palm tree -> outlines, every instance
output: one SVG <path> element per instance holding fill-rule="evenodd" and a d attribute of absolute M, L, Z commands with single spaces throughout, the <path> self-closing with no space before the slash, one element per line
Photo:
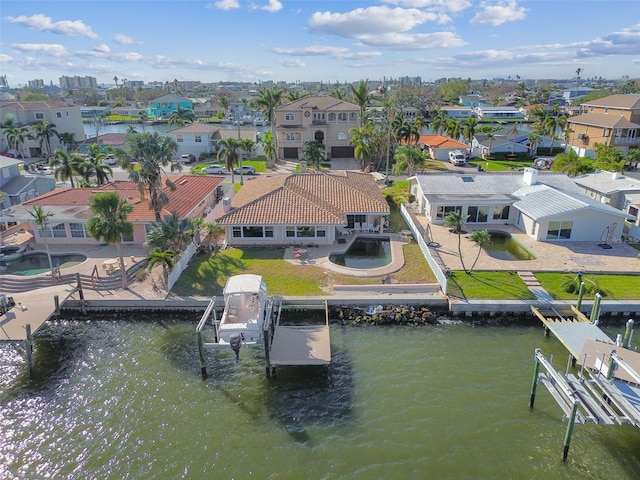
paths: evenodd
<path fill-rule="evenodd" d="M 238 149 L 240 148 L 240 144 L 238 140 L 232 137 L 218 141 L 218 146 L 217 159 L 224 161 L 226 169 L 232 173 L 232 184 L 235 184 L 235 178 L 233 170 L 239 161 L 239 154 Z"/>
<path fill-rule="evenodd" d="M 55 273 L 53 267 L 51 255 L 47 239 L 49 232 L 48 222 L 51 217 L 53 217 L 53 213 L 49 212 L 44 212 L 43 207 L 39 205 L 34 205 L 32 209 L 29 213 L 33 218 L 45 243 L 46 250 L 51 272 L 52 283 L 56 283 Z"/>
<path fill-rule="evenodd" d="M 149 253 L 148 257 L 149 261 L 148 266 L 148 271 L 151 272 L 156 265 L 159 264 L 162 266 L 163 274 L 163 281 L 165 286 L 168 286 L 168 275 L 172 270 L 174 265 L 174 261 L 176 254 L 173 250 L 167 249 L 169 250 L 155 250 Z"/>
<path fill-rule="evenodd" d="M 3 128 L 3 134 L 6 138 L 10 149 L 15 149 L 18 155 L 24 158 L 23 147 L 26 139 L 31 137 L 30 136 L 28 127 L 16 127 L 11 125 L 11 126 Z"/>
<path fill-rule="evenodd" d="M 273 138 L 273 135 L 271 131 L 267 131 L 261 138 L 261 142 L 263 146 L 263 150 L 265 155 L 267 159 L 267 164 L 275 165 L 276 155 L 276 149 Z"/>
<path fill-rule="evenodd" d="M 133 232 L 133 224 L 128 221 L 128 215 L 133 211 L 133 205 L 127 202 L 126 198 L 120 198 L 117 192 L 113 191 L 101 192 L 89 197 L 88 204 L 90 210 L 93 215 L 86 223 L 88 233 L 98 241 L 103 241 L 110 244 L 115 244 L 120 262 L 120 270 L 122 278 L 122 288 L 127 289 L 127 278 L 121 245 L 122 236 L 130 236 Z"/>
<path fill-rule="evenodd" d="M 553 148 L 554 142 L 557 137 L 556 133 L 558 129 L 562 130 L 566 126 L 567 120 L 567 116 L 556 116 L 550 115 L 545 118 L 543 125 L 545 131 L 551 139 L 551 145 L 549 151 L 550 156 L 553 152 Z"/>
<path fill-rule="evenodd" d="M 175 211 L 164 217 L 163 221 L 159 222 L 154 222 L 151 229 L 146 237 L 146 244 L 158 250 L 165 250 L 170 249 L 177 253 L 181 251 L 191 239 L 193 232 L 193 228 L 191 220 L 187 218 L 181 219 Z"/>
<path fill-rule="evenodd" d="M 485 133 L 486 137 L 486 138 L 489 142 L 489 148 L 487 156 L 490 157 L 491 155 L 491 153 L 492 145 L 495 139 L 495 133 L 491 131 Z"/>
<path fill-rule="evenodd" d="M 457 234 L 458 238 L 458 251 L 461 264 L 465 273 L 469 273 L 467 270 L 463 261 L 463 257 L 461 249 L 461 235 L 466 222 L 468 216 L 463 216 L 460 211 L 452 211 L 445 217 L 444 222 L 444 226 L 453 229 L 453 232 Z"/>
<path fill-rule="evenodd" d="M 366 109 L 369 105 L 371 97 L 369 93 L 368 80 L 361 80 L 357 85 L 349 84 L 349 89 L 353 98 L 355 102 L 360 108 L 360 125 L 363 125 L 365 118 L 365 113 Z"/>
<path fill-rule="evenodd" d="M 511 153 L 514 154 L 515 150 L 515 145 L 517 137 L 519 133 L 518 124 L 516 121 L 511 128 L 508 131 L 509 134 L 512 135 L 512 140 Z"/>
<path fill-rule="evenodd" d="M 56 129 L 56 125 L 47 121 L 42 121 L 41 123 L 37 124 L 33 127 L 35 132 L 35 138 L 40 144 L 42 151 L 46 145 L 46 149 L 47 155 L 51 155 L 51 136 L 60 137 Z"/>
<path fill-rule="evenodd" d="M 301 99 L 304 95 L 298 90 L 293 90 L 291 91 L 286 93 L 286 96 L 289 102 L 292 102 Z"/>
<path fill-rule="evenodd" d="M 145 132 L 145 123 L 148 119 L 149 117 L 146 110 L 139 110 L 138 112 L 138 116 L 139 120 L 142 125 L 143 132 Z"/>
<path fill-rule="evenodd" d="M 127 128 L 127 134 L 133 134 L 138 133 L 135 126 L 133 125 L 128 125 Z"/>
<path fill-rule="evenodd" d="M 482 251 L 483 246 L 490 241 L 491 236 L 487 229 L 483 230 L 476 230 L 472 232 L 469 238 L 478 248 L 478 252 L 476 257 L 471 267 L 467 273 L 471 273 L 475 266 Z"/>
<path fill-rule="evenodd" d="M 445 128 L 448 117 L 447 113 L 439 109 L 430 124 L 430 127 L 433 132 L 439 135 L 442 133 Z"/>
<path fill-rule="evenodd" d="M 307 141 L 305 145 L 303 152 L 303 158 L 310 164 L 317 167 L 321 161 L 325 159 L 325 155 L 326 155 L 324 146 L 321 142 L 315 141 Z"/>
<path fill-rule="evenodd" d="M 478 121 L 476 117 L 468 117 L 463 121 L 462 126 L 463 137 L 467 140 L 468 144 L 471 145 L 476 133 L 476 129 L 478 124 Z"/>
<path fill-rule="evenodd" d="M 77 154 L 70 154 L 61 149 L 57 149 L 54 156 L 49 161 L 49 165 L 53 170 L 56 180 L 63 182 L 70 180 L 71 188 L 75 188 L 74 177 L 82 174 L 81 165 L 85 160 Z"/>
<path fill-rule="evenodd" d="M 415 143 L 417 144 L 421 136 L 426 125 L 425 117 L 421 116 L 417 116 L 414 121 L 413 125 L 418 134 Z"/>
<path fill-rule="evenodd" d="M 218 101 L 220 105 L 223 109 L 225 114 L 227 113 L 229 106 L 229 99 L 225 96 L 220 96 L 218 100 Z"/>
<path fill-rule="evenodd" d="M 95 176 L 95 183 L 98 185 L 103 185 L 109 182 L 109 175 L 113 176 L 113 169 L 102 161 L 108 155 L 104 153 L 98 153 L 85 158 L 79 166 L 79 171 L 87 184 L 91 184 L 91 178 Z"/>
<path fill-rule="evenodd" d="M 445 133 L 450 137 L 456 140 L 458 140 L 461 134 L 461 125 L 455 118 L 450 117 L 446 119 L 445 128 Z"/>
<path fill-rule="evenodd" d="M 551 168 L 555 172 L 559 172 L 567 174 L 569 176 L 575 176 L 591 172 L 593 168 L 591 161 L 578 155 L 572 148 L 566 153 L 560 153 L 555 156 Z"/>
<path fill-rule="evenodd" d="M 351 136 L 350 142 L 354 147 L 354 156 L 361 162 L 361 166 L 364 167 L 372 155 L 372 145 L 370 141 L 370 131 L 369 122 L 363 126 L 359 127 L 352 127 L 349 132 Z"/>
<path fill-rule="evenodd" d="M 275 131 L 275 115 L 277 107 L 281 104 L 281 99 L 283 94 L 282 90 L 263 88 L 261 91 L 261 97 L 255 100 L 255 105 L 267 118 L 270 125 L 275 147 L 276 155 L 277 158 L 277 137 Z M 275 164 L 275 160 L 273 164 L 267 164 L 267 167 L 271 168 Z M 266 158 L 269 162 L 269 157 Z"/>
<path fill-rule="evenodd" d="M 116 151 L 122 168 L 128 171 L 130 180 L 137 184 L 142 196 L 147 192 L 149 201 L 149 207 L 153 210 L 156 221 L 160 221 L 162 217 L 162 209 L 168 202 L 168 195 L 163 191 L 163 175 L 167 176 L 164 168 L 170 167 L 171 172 L 182 170 L 182 164 L 174 158 L 178 148 L 178 144 L 168 137 L 161 136 L 156 132 L 146 132 L 127 136 L 124 150 Z M 169 190 L 174 191 L 177 187 L 166 177 L 164 184 Z"/>
<path fill-rule="evenodd" d="M 424 161 L 424 154 L 418 147 L 407 145 L 403 145 L 396 150 L 394 156 L 394 174 L 398 176 L 407 169 L 409 175 L 414 175 L 416 166 L 422 164 Z"/>
<path fill-rule="evenodd" d="M 193 110 L 188 109 L 178 106 L 178 108 L 172 112 L 168 120 L 168 124 L 171 126 L 181 126 L 195 122 L 195 116 Z"/>
<path fill-rule="evenodd" d="M 75 137 L 75 133 L 71 132 L 65 132 L 61 134 L 60 134 L 59 138 L 61 143 L 64 144 L 67 149 L 67 151 L 71 151 L 76 144 Z"/>

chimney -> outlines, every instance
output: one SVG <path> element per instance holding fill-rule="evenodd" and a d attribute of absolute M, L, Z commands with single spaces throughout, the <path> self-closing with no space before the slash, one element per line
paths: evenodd
<path fill-rule="evenodd" d="M 530 167 L 525 167 L 524 169 L 523 182 L 527 185 L 532 186 L 530 185 L 535 185 L 537 182 L 538 170 L 534 168 Z"/>
<path fill-rule="evenodd" d="M 622 178 L 622 176 L 621 172 L 612 172 L 612 178 L 613 180 L 617 180 L 621 178 Z"/>

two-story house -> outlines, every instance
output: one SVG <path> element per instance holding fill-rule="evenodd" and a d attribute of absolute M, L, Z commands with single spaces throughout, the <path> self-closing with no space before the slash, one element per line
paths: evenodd
<path fill-rule="evenodd" d="M 596 143 L 612 145 L 622 153 L 627 154 L 629 150 L 640 147 L 640 94 L 616 94 L 581 104 L 581 114 L 568 118 L 567 123 L 570 133 L 568 142 L 573 150 L 580 156 L 594 157 L 595 153 L 594 147 Z"/>
<path fill-rule="evenodd" d="M 174 94 L 168 94 L 155 99 L 150 102 L 151 107 L 147 110 L 150 116 L 156 118 L 162 118 L 170 116 L 175 111 L 181 108 L 189 110 L 193 110 L 193 103 L 190 99 Z"/>
<path fill-rule="evenodd" d="M 0 191 L 2 194 L 0 197 L 0 209 L 8 208 L 13 205 L 17 205 L 36 196 L 49 192 L 55 189 L 55 180 L 53 176 L 36 173 L 32 174 L 23 174 L 20 167 L 24 162 L 20 159 L 16 159 L 0 155 Z"/>
<path fill-rule="evenodd" d="M 58 134 L 73 133 L 76 143 L 86 139 L 82 119 L 80 106 L 72 106 L 62 101 L 39 101 L 27 102 L 11 101 L 9 102 L 0 102 L 0 124 L 11 118 L 15 127 L 28 127 L 31 138 L 25 138 L 24 143 L 20 148 L 21 152 L 16 152 L 27 158 L 43 156 L 42 146 L 35 137 L 34 126 L 45 121 L 54 125 Z M 50 139 L 52 152 L 61 147 L 60 139 L 54 135 Z M 9 148 L 6 137 L 2 136 L 2 142 L 1 151 L 7 152 Z"/>
<path fill-rule="evenodd" d="M 350 144 L 351 137 L 349 129 L 360 126 L 360 109 L 358 105 L 329 96 L 310 96 L 284 105 L 276 109 L 275 116 L 275 128 L 279 158 L 292 159 L 301 159 L 306 143 L 310 141 L 317 141 L 324 145 L 328 158 L 354 158 L 354 147 Z"/>

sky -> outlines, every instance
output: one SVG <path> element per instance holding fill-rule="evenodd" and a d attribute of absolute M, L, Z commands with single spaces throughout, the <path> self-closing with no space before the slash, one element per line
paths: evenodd
<path fill-rule="evenodd" d="M 149 81 L 193 80 L 207 82 L 321 81 L 331 83 L 419 76 L 426 82 L 442 78 L 575 79 L 579 68 L 581 79 L 596 78 L 615 79 L 640 77 L 640 0 L 386 0 L 370 1 L 324 0 L 220 0 L 216 1 L 174 0 L 72 0 L 62 1 L 2 0 L 0 7 L 0 72 L 14 88 L 38 78 L 58 86 L 60 75 L 94 76 L 99 84 L 113 85 L 113 78 Z"/>

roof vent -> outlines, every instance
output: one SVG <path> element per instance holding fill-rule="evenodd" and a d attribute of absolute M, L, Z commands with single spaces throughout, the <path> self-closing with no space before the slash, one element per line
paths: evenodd
<path fill-rule="evenodd" d="M 534 168 L 529 167 L 525 167 L 524 169 L 523 182 L 527 185 L 532 186 L 530 185 L 535 185 L 537 182 L 538 170 Z"/>

